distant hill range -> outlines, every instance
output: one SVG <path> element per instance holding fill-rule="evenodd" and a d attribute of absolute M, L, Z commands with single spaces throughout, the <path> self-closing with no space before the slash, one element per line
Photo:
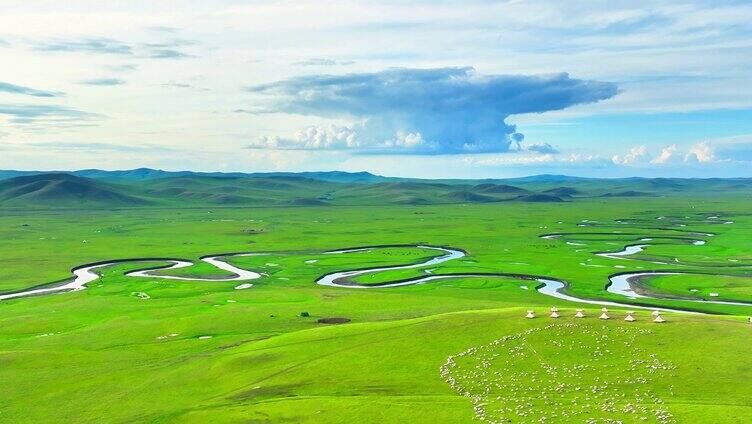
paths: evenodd
<path fill-rule="evenodd" d="M 45 174 L 68 174 L 80 177 L 97 179 L 135 181 L 159 179 L 164 178 L 194 176 L 235 178 L 244 177 L 298 177 L 337 182 L 355 182 L 370 183 L 380 181 L 400 180 L 400 178 L 383 177 L 366 172 L 357 172 L 353 173 L 338 171 L 312 172 L 270 172 L 250 173 L 232 172 L 228 173 L 216 172 L 172 171 L 166 171 L 148 168 L 138 168 L 130 170 L 119 170 L 111 171 L 95 169 L 88 169 L 73 171 L 26 171 L 0 170 L 0 180 L 22 176 Z"/>
<path fill-rule="evenodd" d="M 0 181 L 0 204 L 14 206 L 41 205 L 60 206 L 60 207 L 85 205 L 106 207 L 115 206 L 145 205 L 149 202 L 136 196 L 130 195 L 126 187 L 117 187 L 111 184 L 67 174 L 40 174 L 36 175 L 21 176 Z"/>
<path fill-rule="evenodd" d="M 220 173 L 177 172 L 141 168 L 133 170 L 107 171 L 94 169 L 64 172 L 0 171 L 0 208 L 116 208 L 141 207 L 266 206 L 388 205 L 419 205 L 463 203 L 528 202 L 541 203 L 570 202 L 585 198 L 622 199 L 664 196 L 752 194 L 752 179 L 741 178 L 723 179 L 688 179 L 648 178 L 603 179 L 550 175 L 542 175 L 518 178 L 473 180 L 430 180 L 386 177 L 364 172 L 351 173 L 338 171 L 322 172 Z"/>

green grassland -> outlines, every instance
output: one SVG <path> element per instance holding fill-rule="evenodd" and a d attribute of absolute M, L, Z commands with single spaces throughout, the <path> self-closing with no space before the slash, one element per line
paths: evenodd
<path fill-rule="evenodd" d="M 175 189 L 168 180 L 102 182 L 146 203 L 125 206 L 51 209 L 16 200 L 0 212 L 0 293 L 68 278 L 75 265 L 118 258 L 177 258 L 197 261 L 194 266 L 161 274 L 218 278 L 228 274 L 197 260 L 204 255 L 234 252 L 264 253 L 228 259 L 234 265 L 264 273 L 250 288 L 236 291 L 237 282 L 204 282 L 125 277 L 123 273 L 161 262 L 131 263 L 104 268 L 101 278 L 82 291 L 0 301 L 0 422 L 238 422 L 492 422 L 501 417 L 516 422 L 579 422 L 593 421 L 742 423 L 752 421 L 752 352 L 751 306 L 709 304 L 665 299 L 632 300 L 604 291 L 609 275 L 629 270 L 692 271 L 708 273 L 650 278 L 641 283 L 655 292 L 701 298 L 717 291 L 719 298 L 752 302 L 749 268 L 752 258 L 752 199 L 737 192 L 687 192 L 667 182 L 613 183 L 610 192 L 674 190 L 676 195 L 651 196 L 649 201 L 595 193 L 591 182 L 577 182 L 577 196 L 558 191 L 552 195 L 571 197 L 562 202 L 447 200 L 444 187 L 410 189 L 432 204 L 394 204 L 384 182 L 356 186 L 334 181 L 318 181 L 324 195 L 336 185 L 326 205 L 292 204 L 295 199 L 310 198 L 310 191 L 271 190 L 273 207 L 244 207 L 166 200 L 156 205 L 141 183 L 153 190 Z M 649 311 L 638 311 L 636 323 L 623 322 L 624 308 L 612 308 L 610 321 L 596 320 L 600 308 L 556 299 L 538 293 L 533 282 L 506 277 L 458 278 L 405 287 L 365 289 L 316 286 L 316 279 L 331 272 L 421 262 L 437 253 L 399 245 L 452 246 L 468 252 L 465 258 L 426 268 L 387 271 L 356 277 L 356 283 L 375 284 L 434 273 L 502 273 L 547 276 L 568 281 L 567 292 L 580 297 L 693 309 L 709 315 L 665 313 L 666 324 L 652 324 Z M 594 253 L 619 250 L 641 238 L 655 238 L 655 244 L 627 260 L 599 257 Z M 529 193 L 540 193 L 561 186 L 562 182 L 516 182 Z M 377 245 L 396 245 L 345 254 L 325 254 L 328 250 Z M 319 318 L 344 317 L 351 321 L 340 325 L 319 324 Z M 560 320 L 548 319 L 546 312 L 553 305 L 562 309 Z M 705 218 L 716 214 L 734 224 L 714 224 Z M 586 309 L 586 319 L 571 318 L 577 307 Z M 576 233 L 557 239 L 539 238 L 550 233 Z M 672 237 L 706 240 L 701 247 Z M 539 318 L 523 319 L 526 309 L 537 310 Z M 364 205 L 388 195 L 378 208 Z M 656 258 L 671 259 L 668 265 L 651 263 Z"/>
<path fill-rule="evenodd" d="M 695 275 L 673 275 L 659 276 L 654 278 L 649 282 L 649 286 L 654 290 L 673 295 L 682 296 L 699 297 L 705 299 L 730 300 L 747 301 L 752 298 L 752 280 L 749 276 L 717 275 L 708 275 L 699 274 Z M 711 296 L 711 293 L 715 293 L 719 296 Z"/>

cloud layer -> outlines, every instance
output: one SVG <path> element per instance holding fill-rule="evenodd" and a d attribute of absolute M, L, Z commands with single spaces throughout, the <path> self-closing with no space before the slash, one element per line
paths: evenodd
<path fill-rule="evenodd" d="M 530 149 L 517 155 L 502 154 L 490 155 L 468 155 L 460 158 L 464 163 L 489 169 L 534 168 L 540 173 L 555 173 L 576 171 L 603 176 L 682 176 L 733 176 L 752 165 L 752 135 L 698 142 L 688 145 L 675 144 L 649 147 L 645 145 L 634 146 L 610 157 L 598 154 L 582 153 L 539 153 Z"/>
<path fill-rule="evenodd" d="M 249 87 L 248 91 L 265 96 L 266 104 L 259 112 L 308 115 L 326 118 L 345 118 L 356 122 L 348 128 L 352 133 L 344 143 L 333 137 L 329 142 L 311 143 L 308 134 L 325 134 L 327 129 L 308 129 L 292 138 L 266 137 L 250 147 L 272 147 L 270 143 L 287 148 L 348 148 L 374 153 L 443 154 L 506 152 L 520 145 L 521 137 L 514 126 L 504 121 L 512 114 L 539 113 L 563 109 L 575 105 L 595 102 L 613 97 L 619 91 L 614 83 L 574 79 L 565 73 L 546 75 L 478 75 L 471 67 L 458 68 L 413 69 L 399 68 L 372 73 L 302 76 L 262 85 Z M 530 150 L 554 150 L 550 145 L 534 144 Z"/>
<path fill-rule="evenodd" d="M 38 43 L 34 46 L 35 50 L 42 52 L 52 52 L 100 54 L 143 57 L 157 59 L 179 59 L 193 56 L 179 49 L 195 44 L 191 41 L 175 39 L 167 42 L 155 43 L 129 43 L 114 39 L 103 37 L 89 37 L 87 38 L 47 41 Z"/>
<path fill-rule="evenodd" d="M 93 37 L 74 40 L 60 40 L 40 43 L 34 48 L 39 51 L 54 52 L 79 52 L 105 54 L 133 55 L 133 47 L 127 44 L 113 39 L 98 37 Z"/>
<path fill-rule="evenodd" d="M 65 106 L 53 105 L 6 104 L 0 104 L 0 116 L 4 116 L 8 117 L 11 124 L 21 125 L 34 124 L 41 122 L 45 122 L 51 125 L 56 125 L 64 123 L 78 123 L 98 117 L 98 115 L 70 108 Z"/>
<path fill-rule="evenodd" d="M 467 0 L 463 2 L 331 1 L 324 9 L 318 1 L 275 2 L 206 0 L 178 10 L 168 2 L 38 2 L 6 0 L 0 19 L 0 53 L 13 61 L 4 71 L 0 97 L 0 168 L 176 167 L 200 169 L 271 170 L 283 165 L 289 170 L 364 170 L 391 175 L 442 177 L 494 177 L 540 173 L 556 173 L 598 176 L 749 176 L 752 169 L 752 59 L 749 53 L 752 3 L 736 0 L 583 2 Z M 497 94 L 497 85 L 514 86 L 498 74 L 532 76 L 567 70 L 573 78 L 617 82 L 621 93 L 611 100 L 582 105 L 576 97 L 563 104 L 579 104 L 559 111 L 516 115 L 504 100 L 550 108 L 516 85 L 512 95 Z M 120 145 L 161 145 L 191 153 L 162 155 L 95 148 L 103 140 Z M 269 86 L 266 93 L 249 93 L 246 86 L 300 77 L 300 94 Z M 310 96 L 312 110 L 301 114 L 258 114 L 289 109 L 277 99 Z M 443 68 L 459 64 L 476 65 L 478 71 L 427 69 L 427 75 L 376 72 L 392 68 Z M 536 89 L 548 100 L 554 90 L 569 90 L 563 82 L 537 82 Z M 84 85 L 81 81 L 101 77 L 123 79 L 127 84 L 111 87 Z M 83 148 L 64 151 L 47 147 L 23 148 L 27 143 L 53 143 Z M 371 103 L 381 100 L 386 104 L 398 103 L 394 114 L 383 113 Z M 334 110 L 321 100 L 327 94 L 345 106 Z M 471 149 L 500 153 L 437 155 Z M 453 131 L 465 135 L 448 141 L 436 136 Z M 379 152 L 410 154 L 384 156 L 363 154 Z M 436 110 L 414 106 L 429 101 Z M 351 114 L 348 102 L 363 109 Z M 254 139 L 253 150 L 240 149 Z M 694 145 L 708 140 L 710 149 Z"/>
<path fill-rule="evenodd" d="M 81 81 L 81 84 L 87 85 L 98 86 L 114 86 L 121 85 L 125 84 L 125 81 L 118 78 L 104 77 L 102 78 L 98 78 Z"/>
<path fill-rule="evenodd" d="M 0 81 L 0 92 L 5 93 L 18 94 L 31 96 L 36 97 L 59 97 L 64 95 L 64 93 L 34 89 L 35 88 L 26 87 Z"/>
<path fill-rule="evenodd" d="M 337 60 L 325 58 L 312 58 L 304 60 L 295 62 L 294 61 L 293 65 L 300 66 L 344 66 L 351 65 L 355 62 L 346 60 Z"/>

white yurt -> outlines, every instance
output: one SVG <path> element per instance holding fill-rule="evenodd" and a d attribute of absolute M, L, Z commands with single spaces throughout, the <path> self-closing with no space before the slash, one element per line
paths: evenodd
<path fill-rule="evenodd" d="M 604 308 L 601 309 L 602 314 L 599 317 L 599 319 L 610 319 L 610 318 L 607 313 L 608 313 L 608 309 L 604 307 Z"/>

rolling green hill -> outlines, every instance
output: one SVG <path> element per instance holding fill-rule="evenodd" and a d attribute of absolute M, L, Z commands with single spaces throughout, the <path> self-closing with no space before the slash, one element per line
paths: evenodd
<path fill-rule="evenodd" d="M 752 195 L 752 185 L 748 179 L 673 179 L 659 178 L 595 179 L 548 175 L 504 180 L 427 180 L 380 177 L 369 173 L 315 172 L 306 173 L 216 174 L 185 172 L 169 172 L 143 168 L 127 171 L 82 170 L 71 173 L 40 173 L 3 179 L 3 175 L 17 175 L 22 171 L 0 171 L 0 208 L 85 207 L 89 208 L 241 206 L 245 207 L 355 205 L 416 205 L 466 203 L 523 202 L 574 202 L 589 198 L 669 197 L 743 195 Z"/>
<path fill-rule="evenodd" d="M 510 185 L 483 184 L 479 185 L 461 184 L 450 184 L 425 180 L 407 180 L 392 182 L 338 182 L 295 176 L 216 176 L 194 175 L 115 182 L 111 179 L 99 180 L 64 174 L 40 174 L 13 178 L 0 181 L 0 207 L 22 207 L 37 208 L 60 207 L 117 207 L 174 206 L 190 207 L 197 206 L 310 206 L 343 205 L 434 204 L 449 203 L 485 203 L 516 200 L 531 201 L 562 201 L 554 196 L 540 195 Z"/>
<path fill-rule="evenodd" d="M 14 206 L 111 206 L 136 206 L 147 205 L 151 202 L 130 194 L 125 187 L 119 187 L 106 183 L 90 179 L 78 177 L 66 174 L 44 174 L 16 177 L 0 182 L 0 204 Z"/>
<path fill-rule="evenodd" d="M 254 173 L 232 172 L 227 173 L 223 172 L 166 171 L 157 169 L 145 168 L 138 168 L 129 170 L 111 170 L 87 169 L 72 171 L 34 171 L 0 170 L 0 180 L 22 176 L 63 173 L 88 178 L 117 181 L 140 181 L 180 177 L 207 177 L 230 178 L 241 178 L 256 177 L 260 178 L 297 177 L 333 182 L 368 183 L 403 180 L 402 178 L 386 177 L 372 174 L 368 172 L 351 172 L 333 171 L 311 172 L 262 172 Z"/>

